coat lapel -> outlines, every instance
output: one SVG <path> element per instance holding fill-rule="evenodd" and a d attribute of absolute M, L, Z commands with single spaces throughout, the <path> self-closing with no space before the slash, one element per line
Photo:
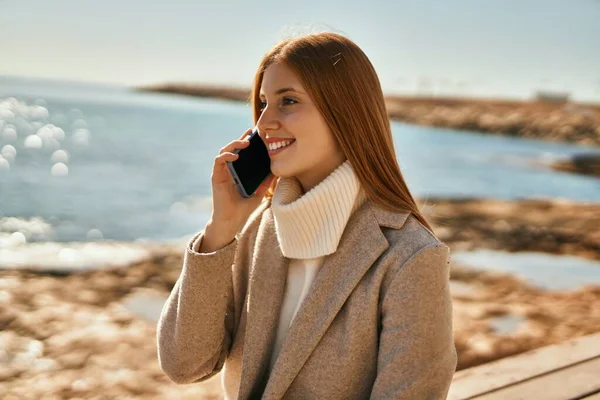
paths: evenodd
<path fill-rule="evenodd" d="M 370 201 L 366 201 L 349 219 L 336 252 L 325 259 L 290 329 L 281 349 L 264 392 L 264 399 L 281 399 L 300 370 L 351 293 L 367 271 L 390 245 L 382 232 L 380 225 L 400 227 L 404 222 L 409 214 L 390 213 L 373 207 Z M 281 296 L 282 289 L 279 282 L 281 276 L 277 274 L 277 283 L 273 284 L 276 294 L 270 294 L 268 303 L 265 294 L 264 304 L 259 305 L 270 307 L 272 313 L 276 308 L 276 303 Z M 270 333 L 273 321 L 265 316 L 265 324 L 258 328 L 264 337 L 266 327 Z M 263 351 L 266 347 L 266 337 L 259 342 L 255 337 L 253 345 L 259 344 L 257 351 Z M 249 349 L 250 343 L 246 343 L 245 348 Z"/>
<path fill-rule="evenodd" d="M 270 207 L 264 212 L 258 230 L 249 282 L 249 289 L 247 304 L 247 320 L 242 361 L 241 383 L 238 398 L 247 399 L 252 396 L 252 391 L 255 390 L 268 366 L 271 352 L 271 347 L 274 342 L 282 303 L 287 275 L 287 260 L 282 254 L 277 240 L 272 213 Z"/>

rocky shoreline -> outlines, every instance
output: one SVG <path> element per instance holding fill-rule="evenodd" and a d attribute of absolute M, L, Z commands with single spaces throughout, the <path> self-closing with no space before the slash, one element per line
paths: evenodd
<path fill-rule="evenodd" d="M 415 124 L 506 135 L 527 138 L 574 143 L 591 146 L 600 146 L 600 105 L 568 102 L 501 100 L 486 99 L 386 96 L 386 104 L 391 119 Z M 249 90 L 241 88 L 173 83 L 134 88 L 139 91 L 155 92 L 224 99 L 247 102 L 249 97 Z"/>
<path fill-rule="evenodd" d="M 577 256 L 591 260 L 600 260 L 600 203 L 584 203 L 567 200 L 538 200 L 532 199 L 509 201 L 486 199 L 443 199 L 429 198 L 427 202 L 419 203 L 424 214 L 435 222 L 435 234 L 451 247 L 453 251 L 482 248 L 515 252 L 532 251 L 552 254 Z"/>
<path fill-rule="evenodd" d="M 164 247 L 153 251 L 149 259 L 127 267 L 63 274 L 45 271 L 10 270 L 0 271 L 0 399 L 140 398 L 220 399 L 218 376 L 204 383 L 180 386 L 173 384 L 159 369 L 156 358 L 155 324 L 158 311 L 179 275 L 183 253 L 183 247 Z M 452 262 L 451 278 L 454 307 L 455 341 L 459 356 L 459 370 L 549 344 L 600 331 L 600 283 L 571 290 L 544 290 L 512 275 L 472 269 Z M 423 206 L 437 233 L 454 251 L 487 248 L 511 251 L 540 251 L 548 253 L 576 255 L 592 260 L 600 260 L 600 205 L 558 201 L 532 200 L 501 201 L 476 199 L 454 200 L 430 198 Z"/>

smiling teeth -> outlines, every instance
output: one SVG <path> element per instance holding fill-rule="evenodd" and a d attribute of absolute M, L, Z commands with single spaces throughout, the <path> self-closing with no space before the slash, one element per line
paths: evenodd
<path fill-rule="evenodd" d="M 285 147 L 292 143 L 292 140 L 286 140 L 288 141 L 283 141 L 271 143 L 268 144 L 268 149 L 272 151 L 276 150 L 280 148 Z"/>

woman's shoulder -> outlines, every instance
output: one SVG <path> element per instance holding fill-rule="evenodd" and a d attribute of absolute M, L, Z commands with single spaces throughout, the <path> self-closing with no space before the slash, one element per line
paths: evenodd
<path fill-rule="evenodd" d="M 441 253 L 448 253 L 450 249 L 413 214 L 409 212 L 402 212 L 385 210 L 377 206 L 373 205 L 374 214 L 378 221 L 383 234 L 388 242 L 389 246 L 387 252 L 393 255 L 401 264 L 426 249 L 435 248 Z"/>
<path fill-rule="evenodd" d="M 449 280 L 449 262 L 450 250 L 448 246 L 439 239 L 411 213 L 405 216 L 404 224 L 396 228 L 382 227 L 382 231 L 388 241 L 389 245 L 380 265 L 385 271 L 384 278 L 382 282 L 382 292 L 387 293 L 392 282 L 400 280 L 408 291 L 429 290 L 429 282 L 440 282 Z"/>
<path fill-rule="evenodd" d="M 375 218 L 379 224 L 390 244 L 400 243 L 400 245 L 422 247 L 428 245 L 443 244 L 413 213 L 406 211 L 394 211 L 386 209 L 378 205 L 371 201 L 367 201 Z"/>
<path fill-rule="evenodd" d="M 400 245 L 418 249 L 423 247 L 439 245 L 444 246 L 446 245 L 431 231 L 412 213 L 407 216 L 405 223 L 400 229 L 390 231 L 388 236 L 392 243 L 399 243 Z"/>

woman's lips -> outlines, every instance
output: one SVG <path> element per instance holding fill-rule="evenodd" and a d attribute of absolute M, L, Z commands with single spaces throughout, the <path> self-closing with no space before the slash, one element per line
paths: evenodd
<path fill-rule="evenodd" d="M 290 147 L 295 143 L 295 140 L 292 140 L 292 142 L 286 146 L 281 147 L 274 150 L 272 150 L 268 149 L 268 152 L 269 156 L 277 155 Z"/>

